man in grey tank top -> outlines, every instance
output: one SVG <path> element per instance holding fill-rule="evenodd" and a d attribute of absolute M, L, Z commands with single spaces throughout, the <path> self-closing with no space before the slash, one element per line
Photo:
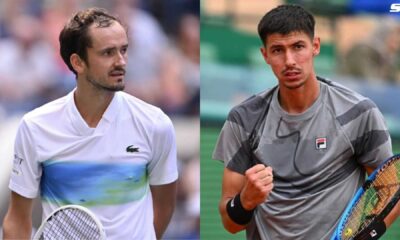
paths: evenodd
<path fill-rule="evenodd" d="M 268 12 L 261 20 L 258 26 L 258 31 L 263 44 L 261 52 L 266 62 L 272 69 L 278 80 L 278 85 L 248 99 L 231 110 L 220 135 L 212 158 L 225 162 L 222 187 L 222 196 L 219 207 L 224 227 L 232 234 L 246 229 L 247 238 L 252 240 L 301 239 L 330 239 L 347 204 L 365 179 L 365 173 L 371 173 L 379 164 L 392 155 L 391 139 L 381 113 L 371 100 L 343 86 L 316 76 L 312 60 L 320 52 L 320 39 L 314 35 L 315 18 L 300 6 L 292 5 L 282 5 Z M 386 227 L 391 224 L 398 213 L 392 212 L 385 220 Z"/>

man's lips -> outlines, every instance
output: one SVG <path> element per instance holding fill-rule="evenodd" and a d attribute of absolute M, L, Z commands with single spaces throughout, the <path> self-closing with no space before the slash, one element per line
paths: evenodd
<path fill-rule="evenodd" d="M 295 76 L 301 73 L 297 72 L 287 72 L 283 74 L 286 76 Z"/>
<path fill-rule="evenodd" d="M 301 71 L 294 69 L 289 69 L 291 70 L 287 70 L 283 71 L 283 75 L 286 76 L 295 76 L 301 73 Z"/>
<path fill-rule="evenodd" d="M 301 71 L 297 69 L 287 69 L 283 71 L 283 74 L 286 75 L 292 75 L 299 74 Z"/>
<path fill-rule="evenodd" d="M 124 76 L 125 74 L 125 70 L 113 70 L 115 71 L 111 71 L 109 75 L 112 76 Z"/>

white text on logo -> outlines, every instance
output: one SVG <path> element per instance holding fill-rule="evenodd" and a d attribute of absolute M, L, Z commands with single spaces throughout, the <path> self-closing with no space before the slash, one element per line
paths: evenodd
<path fill-rule="evenodd" d="M 400 3 L 394 3 L 392 4 L 391 5 L 390 12 L 400 12 Z"/>

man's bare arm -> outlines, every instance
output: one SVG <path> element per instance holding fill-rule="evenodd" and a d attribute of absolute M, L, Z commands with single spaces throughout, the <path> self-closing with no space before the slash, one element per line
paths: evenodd
<path fill-rule="evenodd" d="M 236 222 L 232 220 L 227 211 L 227 203 L 238 194 L 240 194 L 240 201 L 245 211 L 250 211 L 266 200 L 273 187 L 273 182 L 272 169 L 261 164 L 258 164 L 247 170 L 245 175 L 240 174 L 225 168 L 224 171 L 222 187 L 222 194 L 219 206 L 219 209 L 223 224 L 226 230 L 232 233 L 236 233 L 245 229 L 246 225 L 237 224 Z"/>
<path fill-rule="evenodd" d="M 4 219 L 3 224 L 3 239 L 30 239 L 31 235 L 32 223 L 32 213 L 33 199 L 26 198 L 14 192 L 12 192 L 8 211 Z"/>
<path fill-rule="evenodd" d="M 167 227 L 173 214 L 175 208 L 177 191 L 177 182 L 172 183 L 163 185 L 154 185 L 150 186 L 152 194 L 153 201 L 154 219 L 154 226 L 156 234 L 157 239 L 161 239 L 161 238 Z"/>

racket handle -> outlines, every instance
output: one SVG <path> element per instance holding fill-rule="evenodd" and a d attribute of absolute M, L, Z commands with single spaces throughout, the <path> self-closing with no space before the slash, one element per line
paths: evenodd
<path fill-rule="evenodd" d="M 370 223 L 368 227 L 367 227 L 358 234 L 355 236 L 354 240 L 376 240 L 380 238 L 386 231 L 386 226 L 383 220 L 381 219 L 375 219 Z"/>

